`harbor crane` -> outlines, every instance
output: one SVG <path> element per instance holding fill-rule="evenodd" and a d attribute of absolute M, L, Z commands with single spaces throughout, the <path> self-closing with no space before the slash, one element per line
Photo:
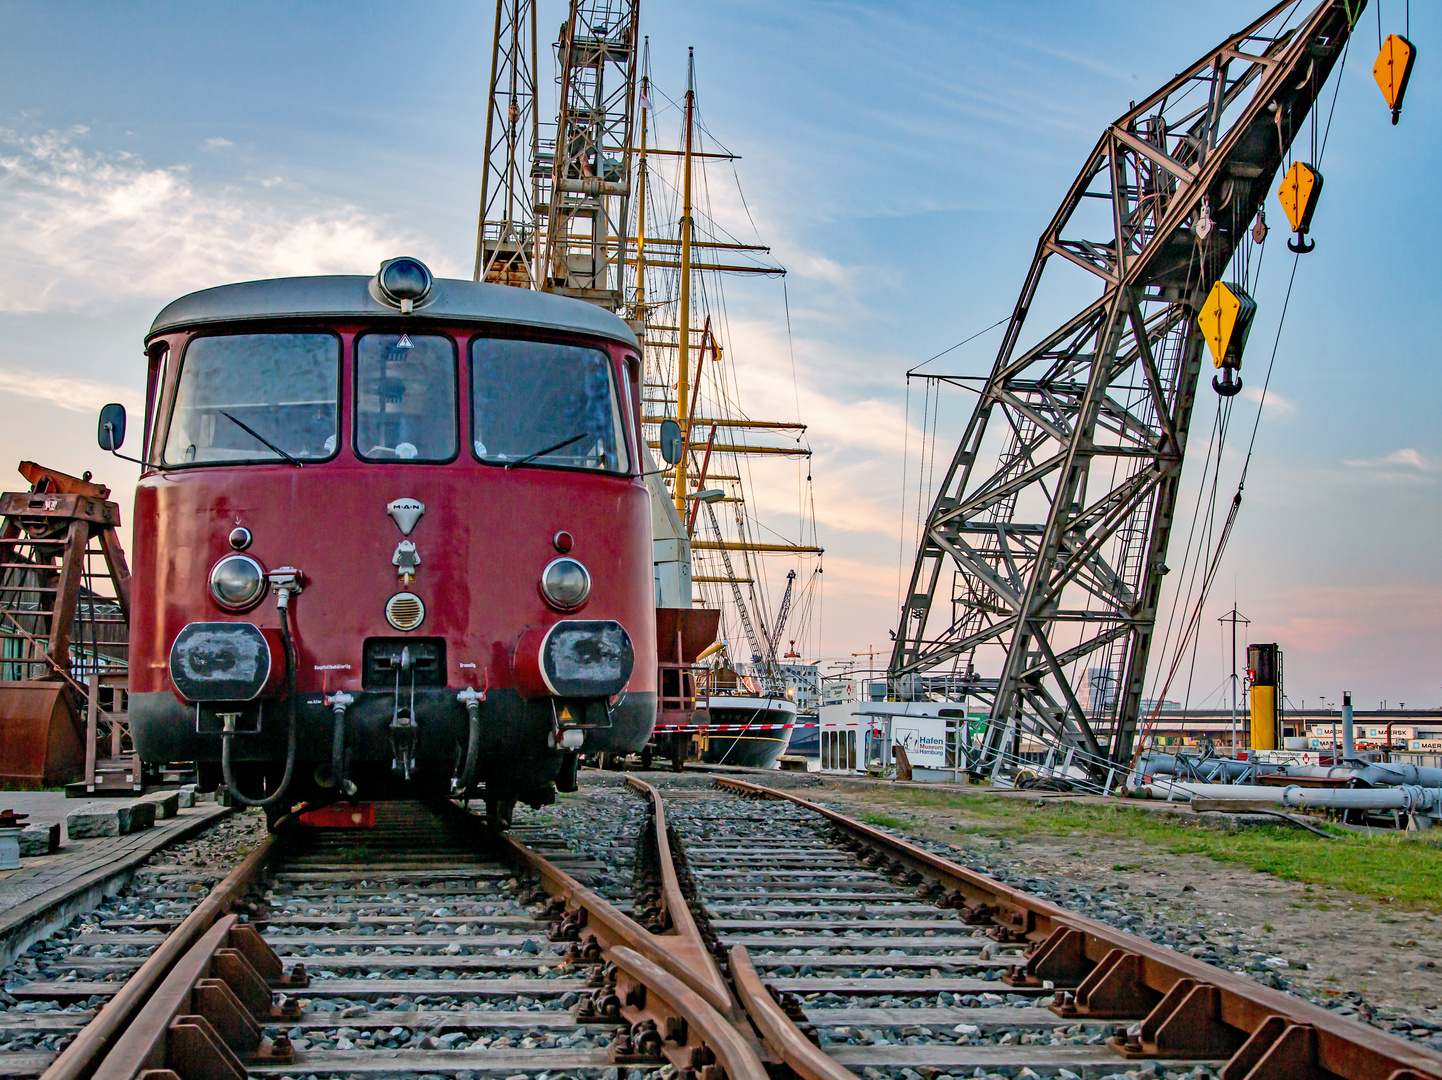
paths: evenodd
<path fill-rule="evenodd" d="M 921 683 L 908 675 L 969 669 L 979 653 L 989 653 L 999 677 L 978 682 L 977 696 L 991 711 L 984 754 L 994 758 L 1025 735 L 1073 751 L 1096 763 L 1128 763 L 1136 735 L 1181 474 L 1207 337 L 1198 317 L 1212 300 L 1218 329 L 1231 331 L 1231 342 L 1211 340 L 1221 393 L 1236 393 L 1247 296 L 1240 282 L 1224 283 L 1241 248 L 1266 234 L 1259 211 L 1346 45 L 1366 0 L 1325 0 L 1308 13 L 1289 0 L 1230 37 L 1108 125 L 1040 239 L 989 376 L 972 384 L 979 398 L 926 517 L 888 666 L 893 685 Z M 1077 291 L 1040 293 L 1056 284 L 1060 266 L 1100 291 L 1051 329 L 1034 326 L 1033 309 L 1050 314 Z M 1214 292 L 1221 282 L 1236 305 Z"/>

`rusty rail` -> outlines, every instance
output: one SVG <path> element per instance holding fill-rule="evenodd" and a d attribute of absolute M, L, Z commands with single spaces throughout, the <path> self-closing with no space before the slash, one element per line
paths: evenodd
<path fill-rule="evenodd" d="M 229 915 L 232 904 L 243 895 L 270 859 L 276 838 L 272 834 L 266 836 L 253 852 L 216 886 L 157 948 L 45 1071 L 40 1080 L 91 1080 L 100 1061 L 108 1053 L 174 968 L 219 920 Z"/>
<path fill-rule="evenodd" d="M 1012 968 L 1004 980 L 1013 985 L 1040 986 L 1057 991 L 1052 1010 L 1065 1018 L 1140 1021 L 1140 1029 L 1112 1039 L 1112 1047 L 1124 1057 L 1227 1059 L 1221 1080 L 1278 1080 L 1330 1074 L 1349 1080 L 1442 1080 L 1442 1056 L 1408 1041 L 1242 977 L 1063 908 L 933 854 L 917 846 L 793 794 L 727 777 L 716 777 L 718 786 L 752 797 L 788 800 L 829 819 L 857 845 L 871 848 L 881 860 L 877 867 L 920 887 L 921 894 L 962 911 L 967 922 L 988 927 L 998 940 L 1030 943 L 1027 961 Z"/>
<path fill-rule="evenodd" d="M 761 979 L 744 946 L 734 945 L 729 954 L 729 968 L 737 995 L 768 1049 L 804 1080 L 856 1080 L 855 1074 L 834 1061 L 800 1031 L 792 1018 L 776 1000 Z"/>
<path fill-rule="evenodd" d="M 273 989 L 307 986 L 303 964 L 295 964 L 289 976 L 284 975 L 280 960 L 255 928 L 232 914 L 218 919 L 176 963 L 93 1073 L 93 1080 L 134 1080 L 149 1070 L 166 1070 L 178 1077 L 203 1077 L 209 1080 L 246 1080 L 246 1062 L 289 1063 L 294 1050 L 284 1035 L 272 1041 L 263 1037 L 264 1025 L 298 1020 L 299 1002 L 290 996 L 282 1007 L 272 1004 Z"/>
<path fill-rule="evenodd" d="M 768 1080 L 767 1070 L 741 1030 L 717 1011 L 694 989 L 631 949 L 621 946 L 610 950 L 609 958 L 624 976 L 617 979 L 617 991 L 627 1003 L 626 1017 L 635 1021 L 631 1038 L 632 1048 L 639 1053 L 660 1050 L 681 1072 L 691 1068 L 704 1080 Z"/>
<path fill-rule="evenodd" d="M 615 947 L 626 947 L 692 989 L 723 1017 L 733 1014 L 733 1003 L 730 991 L 706 949 L 677 882 L 664 834 L 664 816 L 658 817 L 663 880 L 663 895 L 674 933 L 653 934 L 604 899 L 530 849 L 505 835 L 499 840 L 506 855 L 536 873 L 550 898 L 556 940 L 576 942 L 572 963 L 582 959 L 596 960 Z M 671 881 L 670 891 L 666 885 L 667 870 Z"/>
<path fill-rule="evenodd" d="M 675 874 L 659 792 L 637 780 L 631 783 L 651 800 L 661 880 L 662 903 L 670 922 L 670 933 L 654 934 L 531 849 L 509 837 L 498 838 L 504 855 L 536 874 L 550 899 L 553 939 L 573 942 L 566 962 L 604 964 L 597 989 L 579 1005 L 577 1016 L 583 1022 L 628 1023 L 630 1028 L 611 1048 L 616 1064 L 652 1064 L 663 1058 L 683 1072 L 691 1070 L 703 1080 L 719 1080 L 718 1072 L 728 1080 L 767 1080 L 767 1071 L 749 1040 L 726 982 L 707 951 Z"/>

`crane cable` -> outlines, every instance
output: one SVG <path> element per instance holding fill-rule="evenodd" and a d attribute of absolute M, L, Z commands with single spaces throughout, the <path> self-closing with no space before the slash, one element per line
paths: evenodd
<path fill-rule="evenodd" d="M 1300 252 L 1295 252 L 1288 284 L 1247 450 L 1237 487 L 1202 584 L 1202 588 L 1177 646 L 1177 652 L 1160 693 L 1156 696 L 1152 712 L 1140 739 L 1135 740 L 1132 762 L 1134 768 L 1146 743 L 1146 738 L 1158 721 L 1165 696 L 1180 665 L 1182 653 L 1191 641 L 1195 664 L 1196 632 L 1200 622 L 1202 607 L 1209 595 L 1239 511 L 1269 386 L 1294 285 Z M 1349 53 L 1351 39 L 1350 35 L 1339 62 L 1333 97 L 1320 145 L 1315 144 L 1315 111 L 1313 115 L 1313 135 L 1316 165 L 1320 166 L 1329 137 L 1343 74 Z"/>

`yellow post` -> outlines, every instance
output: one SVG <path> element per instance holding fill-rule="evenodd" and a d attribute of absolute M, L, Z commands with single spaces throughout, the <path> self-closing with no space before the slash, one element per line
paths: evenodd
<path fill-rule="evenodd" d="M 1250 694 L 1251 748 L 1255 750 L 1277 750 L 1277 731 L 1276 686 L 1252 685 Z"/>
<path fill-rule="evenodd" d="M 683 214 L 681 222 L 680 290 L 678 321 L 679 328 L 677 406 L 679 423 L 683 438 L 683 452 L 677 465 L 673 495 L 676 509 L 683 512 L 686 504 L 686 458 L 689 445 L 690 421 L 689 415 L 690 381 L 690 260 L 692 204 L 692 152 L 694 89 L 694 52 L 688 49 L 688 88 L 686 97 L 685 142 L 683 173 Z"/>

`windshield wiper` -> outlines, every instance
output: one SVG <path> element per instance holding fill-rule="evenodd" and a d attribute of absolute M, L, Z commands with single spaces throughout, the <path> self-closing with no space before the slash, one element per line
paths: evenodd
<path fill-rule="evenodd" d="M 526 456 L 506 465 L 505 470 L 507 471 L 569 446 L 588 437 L 589 433 L 584 431 L 564 441 Z"/>
<path fill-rule="evenodd" d="M 302 462 L 267 439 L 252 428 L 224 410 L 215 410 L 251 435 L 257 440 L 278 454 L 297 467 L 304 467 Z"/>

